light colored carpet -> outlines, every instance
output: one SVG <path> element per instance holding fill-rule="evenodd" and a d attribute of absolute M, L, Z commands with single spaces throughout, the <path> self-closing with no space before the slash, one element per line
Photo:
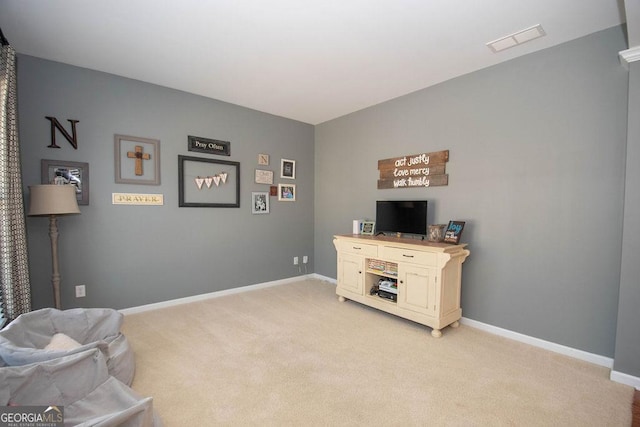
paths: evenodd
<path fill-rule="evenodd" d="M 126 316 L 123 329 L 136 353 L 136 374 L 132 388 L 154 398 L 154 405 L 167 427 L 184 426 L 312 425 L 459 426 L 630 426 L 633 388 L 610 381 L 608 369 L 500 337 L 463 325 L 457 329 L 445 328 L 441 339 L 430 337 L 430 328 L 351 302 L 339 303 L 335 295 L 335 286 L 318 280 L 307 280 Z"/>

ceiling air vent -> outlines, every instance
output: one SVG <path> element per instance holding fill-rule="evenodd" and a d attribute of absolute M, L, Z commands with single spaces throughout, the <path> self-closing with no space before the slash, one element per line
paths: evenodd
<path fill-rule="evenodd" d="M 490 42 L 486 44 L 494 53 L 510 48 L 546 35 L 546 34 L 540 24 L 531 27 Z"/>

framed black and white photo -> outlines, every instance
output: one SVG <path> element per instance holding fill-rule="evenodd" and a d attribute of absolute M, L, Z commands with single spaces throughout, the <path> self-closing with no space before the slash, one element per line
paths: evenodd
<path fill-rule="evenodd" d="M 281 159 L 281 178 L 291 179 L 295 179 L 296 170 L 296 164 L 295 160 L 283 159 Z"/>
<path fill-rule="evenodd" d="M 132 184 L 160 185 L 160 140 L 122 135 L 115 134 L 115 183 Z"/>
<path fill-rule="evenodd" d="M 278 184 L 278 201 L 296 201 L 296 186 L 292 184 Z"/>
<path fill-rule="evenodd" d="M 75 188 L 76 197 L 78 205 L 89 205 L 89 164 L 84 162 L 53 160 L 41 159 L 41 184 L 73 185 Z"/>
<path fill-rule="evenodd" d="M 178 175 L 179 207 L 240 207 L 240 163 L 238 162 L 178 155 Z"/>
<path fill-rule="evenodd" d="M 252 192 L 252 214 L 269 214 L 269 192 Z"/>

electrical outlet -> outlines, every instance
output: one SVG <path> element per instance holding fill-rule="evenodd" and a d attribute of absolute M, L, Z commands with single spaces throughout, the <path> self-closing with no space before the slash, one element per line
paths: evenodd
<path fill-rule="evenodd" d="M 308 256 L 303 256 L 303 264 L 307 264 L 308 262 Z"/>
<path fill-rule="evenodd" d="M 76 298 L 85 297 L 86 295 L 86 289 L 85 285 L 77 285 L 76 287 L 75 285 L 75 290 Z"/>
<path fill-rule="evenodd" d="M 293 263 L 294 265 L 298 265 L 299 263 L 299 259 L 297 256 L 293 258 Z"/>

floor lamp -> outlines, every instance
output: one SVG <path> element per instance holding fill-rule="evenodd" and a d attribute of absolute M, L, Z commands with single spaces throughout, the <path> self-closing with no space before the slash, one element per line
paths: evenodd
<path fill-rule="evenodd" d="M 55 308 L 61 309 L 60 288 L 60 279 L 57 248 L 58 235 L 57 216 L 61 215 L 76 214 L 80 214 L 76 196 L 76 187 L 73 185 L 37 185 L 33 186 L 29 186 L 30 192 L 30 206 L 28 216 L 49 216 L 50 221 L 49 232 L 51 243 L 52 265 L 52 283 Z"/>

